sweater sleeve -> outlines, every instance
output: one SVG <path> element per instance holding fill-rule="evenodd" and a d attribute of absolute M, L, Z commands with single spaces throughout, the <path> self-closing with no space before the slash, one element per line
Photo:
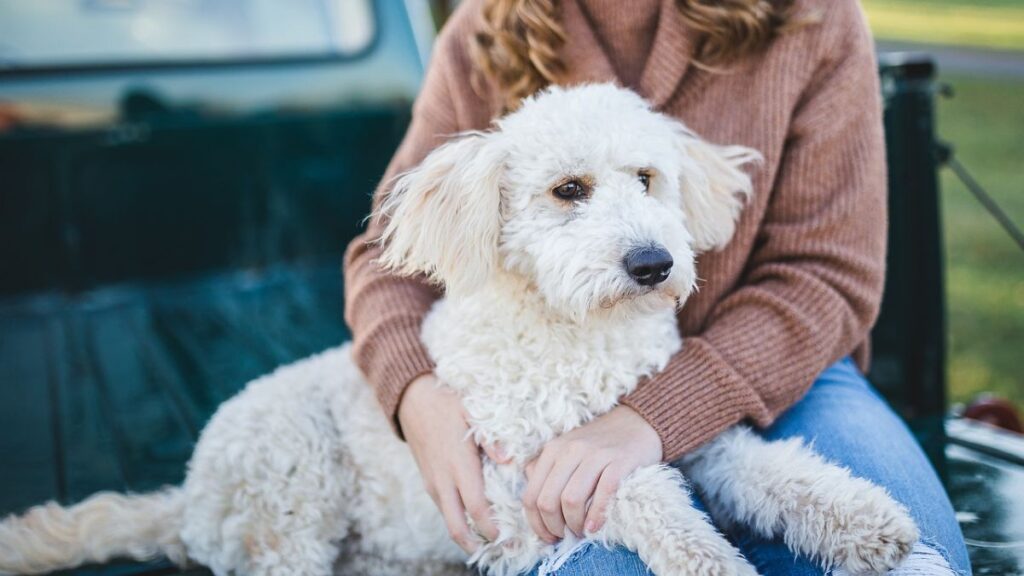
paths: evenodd
<path fill-rule="evenodd" d="M 429 308 L 439 296 L 438 291 L 422 278 L 400 277 L 381 270 L 376 261 L 382 251 L 377 242 L 384 228 L 381 218 L 372 217 L 364 232 L 350 243 L 344 257 L 345 297 L 345 318 L 352 332 L 354 359 L 372 386 L 383 409 L 394 424 L 401 395 L 407 385 L 417 377 L 433 370 L 433 364 L 420 338 L 421 323 Z M 413 107 L 412 120 L 374 195 L 375 212 L 396 176 L 416 166 L 435 148 L 460 129 L 450 88 L 450 79 L 458 58 L 452 52 L 457 41 L 454 31 L 446 29 L 438 39 L 421 90 Z"/>
<path fill-rule="evenodd" d="M 856 2 L 844 2 L 822 22 L 824 37 L 838 38 L 834 44 L 821 50 L 820 62 L 796 106 L 767 210 L 740 284 L 714 307 L 701 332 L 684 340 L 683 347 L 661 373 L 643 383 L 623 401 L 650 422 L 662 438 L 665 460 L 672 461 L 744 419 L 764 428 L 802 396 L 821 371 L 865 341 L 878 313 L 883 288 L 887 224 L 885 150 L 878 79 L 872 41 Z"/>

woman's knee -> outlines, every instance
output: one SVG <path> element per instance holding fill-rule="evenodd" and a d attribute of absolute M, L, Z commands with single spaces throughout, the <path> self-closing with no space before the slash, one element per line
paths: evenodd
<path fill-rule="evenodd" d="M 899 567 L 889 572 L 889 576 L 962 576 L 969 573 L 965 570 L 955 570 L 943 550 L 937 545 L 929 545 L 919 541 L 914 547 L 910 555 Z"/>

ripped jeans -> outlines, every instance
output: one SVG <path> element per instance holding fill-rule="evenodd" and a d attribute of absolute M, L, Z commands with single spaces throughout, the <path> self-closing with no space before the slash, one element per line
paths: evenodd
<path fill-rule="evenodd" d="M 847 358 L 826 369 L 803 399 L 785 413 L 761 435 L 770 440 L 799 436 L 813 443 L 814 450 L 831 461 L 849 468 L 853 473 L 886 488 L 892 496 L 907 507 L 918 524 L 922 538 L 902 566 L 889 574 L 896 576 L 972 574 L 964 541 L 952 507 L 938 477 L 910 432 L 862 375 L 851 359 Z M 813 562 L 790 552 L 780 540 L 767 541 L 739 527 L 726 535 L 763 576 L 803 576 L 821 575 L 825 572 Z M 650 573 L 635 553 L 621 548 L 610 550 L 596 544 L 585 544 L 552 574 L 558 576 L 638 576 Z"/>

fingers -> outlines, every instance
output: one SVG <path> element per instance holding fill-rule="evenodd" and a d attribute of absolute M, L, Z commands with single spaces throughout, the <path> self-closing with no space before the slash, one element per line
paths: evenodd
<path fill-rule="evenodd" d="M 549 533 L 561 538 L 565 535 L 566 521 L 563 513 L 562 496 L 566 490 L 569 481 L 581 461 L 575 458 L 570 459 L 566 458 L 556 462 L 549 472 L 537 499 L 537 508 L 543 522 Z"/>
<path fill-rule="evenodd" d="M 590 501 L 602 474 L 608 464 L 605 460 L 591 459 L 583 462 L 573 473 L 561 495 L 561 505 L 566 524 L 571 531 L 578 536 L 583 535 L 588 501 Z"/>
<path fill-rule="evenodd" d="M 594 493 L 589 509 L 586 515 L 585 526 L 586 532 L 591 533 L 600 530 L 607 518 L 607 511 L 609 503 L 627 472 L 621 468 L 611 464 L 603 470 Z"/>
<path fill-rule="evenodd" d="M 526 470 L 528 481 L 523 497 L 523 502 L 528 522 L 535 533 L 543 540 L 549 543 L 557 542 L 563 534 L 555 535 L 549 531 L 541 515 L 538 505 L 538 499 L 549 472 L 554 463 L 554 459 L 550 454 L 555 451 L 546 448 L 538 459 L 528 464 Z"/>
<path fill-rule="evenodd" d="M 470 443 L 471 452 L 466 460 L 465 464 L 459 467 L 460 475 L 457 479 L 458 490 L 463 506 L 473 520 L 476 528 L 484 538 L 490 541 L 496 540 L 499 534 L 497 528 L 492 521 L 490 505 L 485 494 L 481 462 L 475 445 Z"/>
<path fill-rule="evenodd" d="M 452 485 L 452 489 L 439 492 L 438 504 L 444 518 L 449 535 L 456 544 L 468 554 L 472 554 L 476 549 L 478 544 L 471 532 L 466 521 L 465 510 L 458 493 Z"/>
<path fill-rule="evenodd" d="M 503 447 L 499 444 L 491 445 L 487 444 L 482 447 L 487 456 L 493 461 L 499 464 L 507 464 L 512 461 L 511 457 L 506 454 Z"/>

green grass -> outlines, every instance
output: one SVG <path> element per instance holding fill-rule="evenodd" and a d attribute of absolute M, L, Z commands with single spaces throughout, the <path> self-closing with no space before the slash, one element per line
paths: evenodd
<path fill-rule="evenodd" d="M 1016 50 L 1024 50 L 1024 3 L 1019 0 L 863 0 L 863 4 L 873 31 L 877 38 L 886 39 Z"/>
<path fill-rule="evenodd" d="M 1024 254 L 947 168 L 942 174 L 950 343 L 949 378 L 952 401 L 965 401 L 981 391 L 990 391 L 1009 398 L 1024 410 Z M 947 77 L 957 93 L 953 99 L 940 101 L 938 105 L 938 129 L 941 137 L 955 145 L 957 156 L 1008 212 L 1015 223 L 1024 224 L 1024 82 Z"/>

